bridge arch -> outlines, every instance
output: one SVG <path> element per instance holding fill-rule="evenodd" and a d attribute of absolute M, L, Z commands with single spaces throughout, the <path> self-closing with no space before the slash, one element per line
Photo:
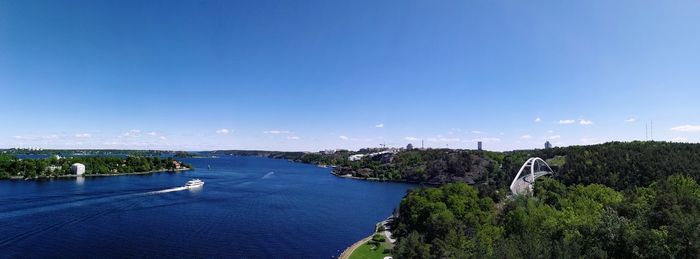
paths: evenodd
<path fill-rule="evenodd" d="M 542 176 L 547 175 L 553 174 L 553 170 L 549 166 L 544 160 L 538 157 L 532 157 L 527 160 L 520 169 L 517 174 L 510 186 L 511 193 L 517 195 L 532 194 L 533 190 L 533 186 L 536 179 Z"/>

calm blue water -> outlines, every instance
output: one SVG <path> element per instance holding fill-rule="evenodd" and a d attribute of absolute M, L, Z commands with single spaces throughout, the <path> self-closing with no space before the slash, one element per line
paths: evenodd
<path fill-rule="evenodd" d="M 58 257 L 80 258 L 91 257 L 200 257 L 271 258 L 329 258 L 338 255 L 340 250 L 371 233 L 374 224 L 389 215 L 411 185 L 392 183 L 379 183 L 338 178 L 329 174 L 330 170 L 286 161 L 252 157 L 223 157 L 218 159 L 183 159 L 195 165 L 197 170 L 176 174 L 164 173 L 141 176 L 124 176 L 35 182 L 31 181 L 0 181 L 0 257 L 31 257 L 35 258 Z M 197 191 L 190 190 L 167 192 L 171 188 L 180 186 L 193 177 L 206 181 L 204 187 Z"/>

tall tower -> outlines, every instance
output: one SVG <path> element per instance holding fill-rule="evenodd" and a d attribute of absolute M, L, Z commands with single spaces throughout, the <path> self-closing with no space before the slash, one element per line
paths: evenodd
<path fill-rule="evenodd" d="M 482 141 L 478 141 L 477 146 L 478 144 L 478 150 L 481 151 L 482 149 Z"/>

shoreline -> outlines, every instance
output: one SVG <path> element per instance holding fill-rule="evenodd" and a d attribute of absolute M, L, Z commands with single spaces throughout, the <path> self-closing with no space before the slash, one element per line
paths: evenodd
<path fill-rule="evenodd" d="M 137 175 L 144 175 L 158 173 L 163 173 L 167 172 L 174 173 L 192 170 L 192 168 L 181 168 L 183 169 L 163 170 L 156 170 L 140 172 L 126 173 L 102 174 L 85 174 L 81 176 L 75 175 L 65 175 L 51 176 L 45 177 L 47 176 L 41 176 L 33 178 L 26 178 L 15 176 L 5 179 L 6 180 L 31 180 L 54 179 L 68 178 L 89 177 L 105 177 L 114 176 Z"/>
<path fill-rule="evenodd" d="M 437 186 L 441 184 L 428 183 L 426 182 L 420 182 L 412 181 L 397 179 L 389 179 L 369 178 L 365 178 L 348 175 L 341 175 L 334 172 L 329 173 L 340 178 L 369 181 L 382 182 L 404 183 L 411 184 L 422 185 L 426 185 Z"/>
<path fill-rule="evenodd" d="M 345 249 L 338 257 L 340 259 L 349 259 L 356 249 L 368 242 L 369 242 L 377 231 L 378 227 L 378 222 L 375 226 L 373 233 L 372 233 L 368 236 L 354 243 L 350 246 Z"/>

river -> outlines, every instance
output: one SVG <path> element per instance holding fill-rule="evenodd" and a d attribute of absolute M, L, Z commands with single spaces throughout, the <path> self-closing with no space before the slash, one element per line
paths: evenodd
<path fill-rule="evenodd" d="M 0 257 L 44 258 L 51 257 L 83 258 L 88 257 L 194 257 L 274 258 L 330 258 L 338 255 L 346 247 L 371 233 L 374 224 L 389 215 L 412 184 L 384 183 L 340 178 L 330 175 L 330 169 L 280 160 L 255 157 L 224 157 L 217 158 L 195 158 L 183 160 L 194 165 L 196 169 L 188 172 L 38 181 L 0 181 Z M 192 178 L 202 179 L 205 183 L 202 189 L 184 190 L 177 188 Z"/>

